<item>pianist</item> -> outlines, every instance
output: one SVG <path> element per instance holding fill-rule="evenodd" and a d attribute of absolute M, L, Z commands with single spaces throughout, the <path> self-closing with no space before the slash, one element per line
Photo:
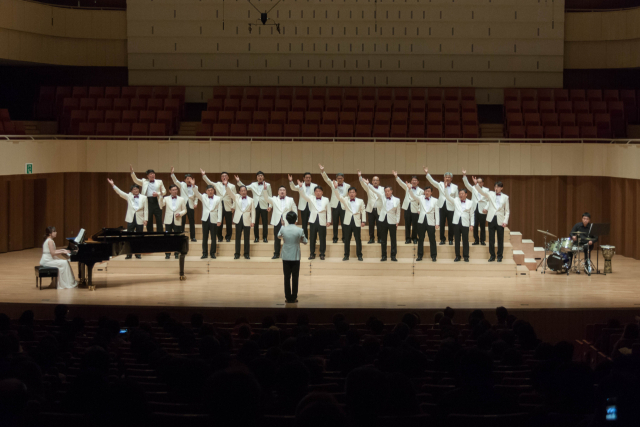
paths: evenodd
<path fill-rule="evenodd" d="M 43 246 L 43 254 L 40 261 L 40 266 L 51 268 L 58 268 L 59 272 L 57 289 L 65 289 L 76 288 L 77 284 L 69 261 L 63 256 L 71 253 L 65 249 L 57 249 L 54 240 L 57 234 L 56 228 L 51 226 L 46 228 L 45 233 L 45 240 Z"/>

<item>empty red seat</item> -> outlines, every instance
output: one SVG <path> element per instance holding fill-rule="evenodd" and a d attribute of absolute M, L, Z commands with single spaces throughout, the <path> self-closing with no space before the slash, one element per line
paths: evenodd
<path fill-rule="evenodd" d="M 450 125 L 445 125 L 445 132 L 444 134 L 445 138 L 460 138 L 461 136 L 461 130 L 460 126 Z"/>
<path fill-rule="evenodd" d="M 360 125 L 366 125 L 370 127 L 373 125 L 373 118 L 374 116 L 372 112 L 359 112 L 357 116 L 357 124 Z"/>
<path fill-rule="evenodd" d="M 186 87 L 182 86 L 172 86 L 170 92 L 170 99 L 174 99 L 178 100 L 179 104 L 182 105 L 185 103 L 186 93 Z"/>
<path fill-rule="evenodd" d="M 235 123 L 230 126 L 230 136 L 236 137 L 240 137 L 247 136 L 248 125 L 246 124 L 241 124 Z"/>
<path fill-rule="evenodd" d="M 216 99 L 223 100 L 227 98 L 228 87 L 214 87 L 213 90 L 212 99 Z"/>
<path fill-rule="evenodd" d="M 593 114 L 603 114 L 607 113 L 607 103 L 604 101 L 590 101 L 590 112 Z"/>
<path fill-rule="evenodd" d="M 525 138 L 525 130 L 524 126 L 510 126 L 509 129 L 509 138 Z"/>
<path fill-rule="evenodd" d="M 579 101 L 586 101 L 586 91 L 582 89 L 571 89 L 569 92 L 570 99 L 572 102 Z"/>
<path fill-rule="evenodd" d="M 325 111 L 323 114 L 323 118 L 322 120 L 323 124 L 337 125 L 338 123 L 339 116 L 338 112 L 332 111 L 334 112 Z"/>
<path fill-rule="evenodd" d="M 172 111 L 162 110 L 164 111 L 158 111 L 156 115 L 156 123 L 160 123 L 165 125 L 165 130 L 167 135 L 173 135 L 174 131 L 175 123 L 175 118 Z"/>
<path fill-rule="evenodd" d="M 390 113 L 392 109 L 392 104 L 391 100 L 379 100 L 376 105 L 376 113 L 381 112 L 386 112 Z"/>
<path fill-rule="evenodd" d="M 597 139 L 598 137 L 598 131 L 596 127 L 597 126 L 584 126 L 580 127 L 580 138 Z"/>
<path fill-rule="evenodd" d="M 153 88 L 152 93 L 152 97 L 158 99 L 168 99 L 170 94 L 170 90 L 168 86 L 158 86 Z M 150 131 L 151 133 L 151 128 Z"/>
<path fill-rule="evenodd" d="M 620 99 L 619 96 L 619 91 L 617 90 L 604 90 L 603 93 L 603 100 L 608 103 L 612 101 L 617 101 Z"/>
<path fill-rule="evenodd" d="M 320 113 L 324 111 L 325 103 L 324 99 L 313 99 L 309 101 L 308 111 L 312 112 L 316 112 Z"/>
<path fill-rule="evenodd" d="M 585 126 L 591 126 L 594 124 L 593 121 L 593 115 L 589 113 L 585 114 L 577 114 L 576 117 L 576 125 L 580 127 Z"/>
<path fill-rule="evenodd" d="M 274 111 L 278 111 L 283 112 L 281 111 L 287 112 L 290 110 L 291 106 L 291 100 L 289 99 L 277 99 L 275 102 Z"/>
<path fill-rule="evenodd" d="M 569 91 L 565 89 L 553 89 L 553 96 L 554 101 L 558 102 L 561 101 L 569 101 Z"/>
<path fill-rule="evenodd" d="M 611 125 L 611 120 L 609 114 L 595 114 L 594 123 L 597 129 L 598 138 L 612 138 Z"/>
<path fill-rule="evenodd" d="M 131 126 L 131 135 L 134 136 L 148 136 L 149 132 L 149 124 L 147 123 L 133 123 Z"/>
<path fill-rule="evenodd" d="M 607 109 L 612 118 L 617 117 L 624 117 L 624 103 L 621 101 L 608 101 L 607 104 Z"/>
<path fill-rule="evenodd" d="M 122 89 L 118 86 L 110 86 L 105 88 L 104 98 L 108 98 L 111 99 L 120 98 L 121 90 Z M 98 132 L 98 129 L 95 131 Z"/>
<path fill-rule="evenodd" d="M 296 99 L 292 101 L 291 111 L 303 112 L 307 112 L 307 99 Z"/>
<path fill-rule="evenodd" d="M 416 125 L 424 127 L 425 125 L 425 112 L 412 111 L 409 116 L 409 125 Z"/>
<path fill-rule="evenodd" d="M 156 121 L 156 111 L 140 111 L 139 113 L 139 117 L 138 122 L 141 123 L 146 123 L 148 124 L 157 122 Z"/>
<path fill-rule="evenodd" d="M 146 110 L 147 104 L 147 100 L 145 99 L 134 98 L 130 100 L 130 104 L 129 108 L 130 110 L 141 111 Z"/>
<path fill-rule="evenodd" d="M 425 126 L 423 125 L 410 125 L 409 128 L 408 133 L 408 137 L 413 138 L 424 138 L 425 136 Z"/>
<path fill-rule="evenodd" d="M 150 122 L 148 131 L 149 136 L 166 136 L 167 134 L 167 128 L 165 123 L 151 123 Z"/>
<path fill-rule="evenodd" d="M 349 138 L 354 136 L 354 125 L 352 124 L 339 124 L 337 127 L 337 137 L 345 138 Z"/>
<path fill-rule="evenodd" d="M 298 125 L 302 125 L 304 122 L 304 112 L 298 111 L 290 111 L 288 114 L 288 124 Z M 285 137 L 286 135 L 286 128 L 285 130 Z"/>
<path fill-rule="evenodd" d="M 405 125 L 392 125 L 391 128 L 390 133 L 390 137 L 395 138 L 406 138 L 407 136 L 407 126 Z"/>
<path fill-rule="evenodd" d="M 504 90 L 504 101 L 505 103 L 515 101 L 519 101 L 519 89 L 507 88 L 505 89 Z"/>
<path fill-rule="evenodd" d="M 305 115 L 305 124 L 316 125 L 320 125 L 322 121 L 322 114 L 321 112 L 313 111 L 308 111 Z"/>
<path fill-rule="evenodd" d="M 590 113 L 589 106 L 589 102 L 587 101 L 574 101 L 573 104 L 573 113 L 578 114 Z"/>
<path fill-rule="evenodd" d="M 408 116 L 407 112 L 396 112 L 394 111 L 392 115 L 391 124 L 396 126 L 400 125 L 405 127 L 406 129 L 408 122 Z"/>
<path fill-rule="evenodd" d="M 113 99 L 113 110 L 123 111 L 131 109 L 130 108 L 130 102 L 131 100 L 127 98 L 115 98 L 117 99 Z"/>
<path fill-rule="evenodd" d="M 441 138 L 442 136 L 442 125 L 431 125 L 427 124 L 427 138 Z"/>
<path fill-rule="evenodd" d="M 441 102 L 439 101 L 428 101 L 427 106 L 427 113 L 438 113 L 442 114 L 443 112 L 443 107 Z"/>
<path fill-rule="evenodd" d="M 524 116 L 524 125 L 528 127 L 531 126 L 539 126 L 541 125 L 541 121 L 540 114 L 536 113 L 525 113 Z"/>
<path fill-rule="evenodd" d="M 355 125 L 356 117 L 356 113 L 354 112 L 341 112 L 339 116 L 340 124 L 349 125 Z"/>
<path fill-rule="evenodd" d="M 602 101 L 603 99 L 603 95 L 602 90 L 598 89 L 590 89 L 586 91 L 586 100 L 590 102 L 597 101 Z"/>
<path fill-rule="evenodd" d="M 301 127 L 301 136 L 306 138 L 317 137 L 318 135 L 318 125 L 316 124 L 303 124 Z"/>
<path fill-rule="evenodd" d="M 308 101 L 308 100 L 310 96 L 310 89 L 307 87 L 296 87 L 295 90 L 295 99 L 298 100 L 303 100 Z"/>
<path fill-rule="evenodd" d="M 264 111 L 257 111 L 253 113 L 253 123 L 256 124 L 261 124 L 266 126 L 269 122 L 270 116 L 270 112 Z"/>
<path fill-rule="evenodd" d="M 274 110 L 275 103 L 274 105 L 275 100 L 273 99 L 262 99 L 258 101 L 257 109 L 258 111 L 269 112 Z M 287 109 L 285 110 L 288 110 L 288 106 Z"/>
<path fill-rule="evenodd" d="M 477 114 L 475 113 L 463 112 L 462 115 L 462 124 L 468 126 L 478 126 Z"/>
<path fill-rule="evenodd" d="M 520 113 L 521 111 L 521 106 L 520 102 L 516 101 L 507 101 L 509 102 L 505 102 L 505 114 L 514 113 Z"/>
<path fill-rule="evenodd" d="M 475 88 L 461 88 L 461 101 L 472 101 L 475 103 L 476 99 Z"/>
<path fill-rule="evenodd" d="M 315 87 L 311 88 L 311 100 L 320 100 L 324 101 L 326 97 L 326 88 L 322 87 Z"/>
<path fill-rule="evenodd" d="M 575 126 L 562 126 L 562 137 L 565 138 L 572 138 L 576 139 L 579 138 L 579 127 Z"/>
<path fill-rule="evenodd" d="M 212 134 L 212 124 L 208 123 L 200 123 L 196 125 L 196 136 L 211 136 Z"/>
<path fill-rule="evenodd" d="M 104 96 L 104 87 L 94 86 L 90 86 L 88 92 L 88 97 L 96 99 L 105 97 Z"/>
<path fill-rule="evenodd" d="M 101 98 L 96 100 L 96 110 L 100 110 L 105 111 L 114 109 L 113 108 L 113 99 L 107 98 Z"/>
<path fill-rule="evenodd" d="M 544 134 L 545 138 L 549 138 L 560 139 L 562 136 L 562 127 L 560 126 L 555 125 L 553 126 L 544 126 Z"/>
<path fill-rule="evenodd" d="M 367 138 L 371 137 L 372 133 L 372 126 L 369 124 L 357 124 L 355 127 L 355 131 L 354 136 L 357 138 Z"/>
<path fill-rule="evenodd" d="M 342 100 L 343 96 L 343 92 L 344 92 L 342 88 L 328 88 L 327 93 L 327 99 L 332 100 Z"/>
<path fill-rule="evenodd" d="M 153 87 L 149 86 L 141 86 L 137 88 L 136 93 L 136 98 L 147 100 L 152 98 L 153 94 Z M 132 133 L 133 131 L 133 126 L 132 128 Z"/>
<path fill-rule="evenodd" d="M 201 123 L 211 125 L 217 122 L 217 112 L 213 111 L 202 111 L 201 114 Z"/>
<path fill-rule="evenodd" d="M 363 100 L 360 102 L 360 106 L 359 111 L 362 112 L 372 112 L 372 114 L 375 110 L 375 101 L 371 100 Z"/>
<path fill-rule="evenodd" d="M 575 114 L 564 113 L 560 113 L 562 114 L 559 114 L 559 125 L 563 126 L 575 126 L 576 120 Z"/>
<path fill-rule="evenodd" d="M 524 104 L 524 102 L 535 101 L 536 99 L 537 90 L 535 89 L 521 89 L 520 92 L 520 99 Z"/>
<path fill-rule="evenodd" d="M 265 136 L 270 137 L 281 137 L 283 133 L 283 125 L 281 124 L 269 123 L 266 128 Z"/>
<path fill-rule="evenodd" d="M 284 111 L 273 111 L 271 114 L 270 120 L 270 124 L 277 124 L 283 126 L 286 124 L 287 120 L 287 116 L 288 112 Z"/>
<path fill-rule="evenodd" d="M 250 111 L 238 111 L 237 113 L 236 111 L 235 122 L 237 124 L 247 125 L 251 123 L 252 123 L 252 112 Z"/>
<path fill-rule="evenodd" d="M 459 89 L 457 88 L 445 88 L 444 91 L 444 100 L 447 101 L 459 101 Z"/>
<path fill-rule="evenodd" d="M 400 100 L 401 101 L 408 101 L 409 99 L 410 92 L 408 88 L 404 88 L 400 87 L 402 88 L 395 88 L 394 91 L 394 99 L 396 102 Z"/>
<path fill-rule="evenodd" d="M 235 123 L 235 112 L 233 111 L 220 111 L 218 114 L 217 124 L 225 124 L 230 125 L 234 123 Z"/>
<path fill-rule="evenodd" d="M 537 92 L 537 99 L 539 103 L 544 102 L 549 102 L 553 100 L 553 90 L 551 89 L 538 89 Z"/>
<path fill-rule="evenodd" d="M 367 100 L 365 101 L 375 100 L 376 98 L 376 89 L 374 88 L 363 88 L 361 89 L 360 100 L 363 101 Z"/>
<path fill-rule="evenodd" d="M 400 101 L 395 101 L 393 105 L 393 112 L 399 112 L 408 113 L 409 111 L 409 105 L 408 101 L 404 100 L 398 100 Z"/>
<path fill-rule="evenodd" d="M 212 125 L 212 135 L 215 136 L 229 136 L 229 134 L 230 124 L 226 123 L 218 123 Z"/>
<path fill-rule="evenodd" d="M 95 123 L 91 123 L 85 122 L 87 123 L 80 123 L 79 126 L 78 131 L 78 135 L 95 135 L 96 131 L 96 125 Z"/>
<path fill-rule="evenodd" d="M 229 89 L 228 87 L 227 98 L 225 99 L 230 99 L 240 101 L 244 96 L 244 88 L 242 87 L 230 87 Z"/>
<path fill-rule="evenodd" d="M 427 115 L 427 125 L 435 125 L 442 126 L 443 119 L 442 117 L 442 113 L 440 112 L 428 112 Z"/>
<path fill-rule="evenodd" d="M 325 104 L 325 111 L 328 112 L 339 112 L 341 109 L 341 101 L 339 100 L 333 100 L 329 99 Z"/>
<path fill-rule="evenodd" d="M 240 99 L 232 99 L 228 98 L 224 100 L 224 111 L 239 111 L 240 109 Z"/>
<path fill-rule="evenodd" d="M 469 100 L 464 100 L 462 101 L 461 102 L 461 110 L 464 114 L 465 112 L 469 113 L 476 113 L 477 115 L 477 106 L 475 101 Z"/>
<path fill-rule="evenodd" d="M 131 99 L 136 98 L 137 88 L 137 87 L 126 86 L 121 88 L 121 93 L 120 98 L 129 99 Z M 116 130 L 114 127 L 114 135 Z"/>
<path fill-rule="evenodd" d="M 445 126 L 457 126 L 459 127 L 461 123 L 460 118 L 460 113 L 458 112 L 445 112 Z"/>
<path fill-rule="evenodd" d="M 327 138 L 328 137 L 332 138 L 335 137 L 336 131 L 336 125 L 334 124 L 322 124 L 318 126 L 319 132 L 319 137 Z"/>
<path fill-rule="evenodd" d="M 525 123 L 523 121 L 522 114 L 520 113 L 508 113 L 506 118 L 507 124 L 508 127 L 515 126 L 521 126 Z"/>
<path fill-rule="evenodd" d="M 278 92 L 277 99 L 286 99 L 291 100 L 293 97 L 293 88 L 291 87 L 279 87 Z"/>
<path fill-rule="evenodd" d="M 560 114 L 573 113 L 573 105 L 571 101 L 559 101 L 557 102 L 556 103 L 556 113 Z"/>
<path fill-rule="evenodd" d="M 77 87 L 73 87 L 71 95 L 72 98 L 77 98 L 79 99 L 88 97 L 88 92 L 87 87 L 81 86 L 83 87 L 75 86 Z"/>
<path fill-rule="evenodd" d="M 285 125 L 284 126 L 284 136 L 290 138 L 295 138 L 300 136 L 300 129 L 301 125 L 297 124 L 287 124 Z"/>
<path fill-rule="evenodd" d="M 245 98 L 248 100 L 254 100 L 257 102 L 258 99 L 260 99 L 260 95 L 261 91 L 259 87 L 247 87 L 245 91 Z M 244 109 L 244 105 L 243 103 L 243 107 Z"/>
<path fill-rule="evenodd" d="M 544 136 L 544 129 L 543 127 L 538 125 L 539 126 L 526 126 L 526 130 L 527 138 L 543 138 Z"/>
<path fill-rule="evenodd" d="M 524 114 L 531 113 L 537 113 L 538 111 L 538 105 L 537 101 L 533 101 L 529 100 L 531 101 L 523 101 L 522 106 L 522 111 Z"/>
<path fill-rule="evenodd" d="M 479 130 L 477 125 L 463 125 L 462 129 L 463 133 L 463 138 L 478 138 L 479 136 Z"/>
<path fill-rule="evenodd" d="M 174 98 L 164 99 L 163 110 L 165 111 L 169 111 L 173 113 L 173 115 L 176 119 L 182 116 L 182 108 L 179 99 Z"/>
<path fill-rule="evenodd" d="M 105 111 L 104 123 L 117 123 L 121 122 L 121 118 L 122 112 L 120 111 L 115 110 Z"/>
<path fill-rule="evenodd" d="M 388 138 L 390 129 L 389 125 L 373 125 L 372 137 L 377 138 Z"/>
<path fill-rule="evenodd" d="M 79 109 L 82 110 L 94 110 L 96 107 L 96 99 L 90 98 L 82 98 L 81 100 L 80 98 Z"/>
<path fill-rule="evenodd" d="M 68 133 L 77 134 L 79 124 L 87 121 L 87 111 L 83 110 L 73 110 L 70 115 L 69 124 L 70 129 Z"/>
<path fill-rule="evenodd" d="M 460 103 L 457 101 L 445 101 L 444 104 L 444 109 L 445 113 L 449 112 L 450 113 L 460 113 Z"/>
<path fill-rule="evenodd" d="M 104 122 L 104 111 L 98 110 L 94 110 L 92 111 L 88 111 L 87 119 L 87 123 L 99 123 Z"/>
<path fill-rule="evenodd" d="M 389 88 L 381 87 L 383 88 L 378 88 L 378 100 L 389 101 L 393 100 L 393 89 Z"/>
<path fill-rule="evenodd" d="M 541 124 L 544 126 L 554 126 L 558 125 L 559 121 L 558 120 L 558 114 L 554 113 L 541 113 L 540 116 L 541 120 Z"/>
<path fill-rule="evenodd" d="M 423 105 L 426 101 L 426 92 L 425 88 L 411 88 L 411 100 L 414 101 L 421 101 Z"/>
<path fill-rule="evenodd" d="M 391 115 L 389 112 L 376 112 L 374 118 L 374 125 L 384 125 L 388 126 L 390 125 Z"/>
<path fill-rule="evenodd" d="M 113 136 L 127 136 L 131 134 L 131 123 L 115 123 L 114 126 Z"/>
<path fill-rule="evenodd" d="M 442 99 L 442 89 L 438 88 L 430 88 L 428 89 L 427 90 L 427 100 L 430 101 L 436 101 L 441 103 Z"/>
<path fill-rule="evenodd" d="M 259 123 L 261 124 L 253 123 L 248 126 L 248 136 L 253 137 L 260 137 L 265 135 L 265 124 Z"/>
<path fill-rule="evenodd" d="M 350 112 L 357 113 L 358 109 L 358 101 L 355 99 L 347 99 L 343 102 L 342 107 L 342 111 L 345 112 Z"/>
<path fill-rule="evenodd" d="M 409 107 L 410 112 L 420 113 L 424 114 L 426 110 L 426 105 L 424 99 L 419 99 L 421 100 L 412 100 Z"/>
<path fill-rule="evenodd" d="M 113 123 L 98 123 L 96 124 L 95 135 L 109 136 L 113 135 Z"/>
<path fill-rule="evenodd" d="M 554 113 L 555 111 L 555 105 L 553 101 L 540 101 L 539 104 L 539 111 L 541 114 L 546 113 Z"/>

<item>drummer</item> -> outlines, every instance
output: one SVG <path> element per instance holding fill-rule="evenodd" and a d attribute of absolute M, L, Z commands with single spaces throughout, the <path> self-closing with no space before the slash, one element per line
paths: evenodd
<path fill-rule="evenodd" d="M 582 246 L 585 255 L 585 259 L 590 259 L 590 252 L 592 251 L 594 244 L 598 239 L 597 236 L 590 236 L 591 224 L 590 225 L 591 215 L 586 211 L 582 216 L 582 220 L 573 226 L 571 233 L 571 237 L 576 245 Z M 571 258 L 573 255 L 571 252 Z"/>

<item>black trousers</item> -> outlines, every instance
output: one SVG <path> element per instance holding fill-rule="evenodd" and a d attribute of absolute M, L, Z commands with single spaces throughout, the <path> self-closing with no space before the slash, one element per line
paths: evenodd
<path fill-rule="evenodd" d="M 461 218 L 459 224 L 454 225 L 455 229 L 455 251 L 456 257 L 460 257 L 460 239 L 462 239 L 463 247 L 463 257 L 468 258 L 469 256 L 469 227 L 463 227 Z"/>
<path fill-rule="evenodd" d="M 325 255 L 326 247 L 326 241 L 327 227 L 320 225 L 318 216 L 316 217 L 316 221 L 310 224 L 310 255 L 315 255 L 316 243 L 317 238 L 319 233 L 320 245 L 320 255 Z"/>
<path fill-rule="evenodd" d="M 186 217 L 183 217 L 183 229 L 186 229 L 186 223 L 188 218 L 188 220 L 190 231 L 189 230 L 190 238 L 191 239 L 195 239 L 196 234 L 195 229 L 195 210 L 190 207 L 188 201 L 187 204 L 187 213 Z"/>
<path fill-rule="evenodd" d="M 170 232 L 178 232 L 178 233 L 183 231 L 183 226 L 181 225 L 176 225 L 175 222 L 175 218 L 174 218 L 171 224 L 165 224 L 165 231 Z M 178 251 L 173 254 L 178 255 Z M 166 255 L 170 255 L 170 253 L 166 253 Z"/>
<path fill-rule="evenodd" d="M 162 233 L 163 229 L 163 225 L 162 210 L 159 205 L 157 198 L 153 197 L 148 197 L 148 210 L 147 231 L 150 232 L 154 231 L 153 228 L 153 220 L 155 217 L 157 231 Z"/>
<path fill-rule="evenodd" d="M 430 257 L 437 257 L 437 244 L 435 234 L 435 226 L 431 226 L 427 224 L 426 217 L 422 224 L 417 224 L 418 236 L 418 258 L 422 258 L 424 254 L 424 248 L 425 236 L 428 235 L 429 242 L 430 246 Z"/>
<path fill-rule="evenodd" d="M 419 213 L 413 213 L 411 204 L 410 203 L 407 209 L 406 209 L 404 214 L 405 224 L 405 240 L 417 239 L 418 229 L 418 225 Z"/>
<path fill-rule="evenodd" d="M 309 238 L 308 227 L 309 220 L 310 214 L 309 206 L 307 205 L 305 209 L 300 212 L 302 227 L 304 231 L 305 237 Z"/>
<path fill-rule="evenodd" d="M 127 223 L 127 231 L 130 232 L 134 232 L 132 231 L 139 232 L 143 232 L 144 230 L 144 225 L 142 224 L 138 224 L 136 215 L 134 214 L 133 218 L 133 222 Z M 139 255 L 141 254 L 137 254 L 135 255 Z"/>
<path fill-rule="evenodd" d="M 224 226 L 223 225 L 226 221 L 226 233 L 225 238 L 230 239 L 232 235 L 232 212 L 225 209 L 224 202 L 221 202 L 222 207 L 223 211 L 222 216 L 221 226 L 217 228 L 217 235 L 218 241 L 222 241 L 223 237 L 222 234 Z"/>
<path fill-rule="evenodd" d="M 455 227 L 452 223 L 453 221 L 454 211 L 450 211 L 446 208 L 446 202 L 440 209 L 440 240 L 445 242 L 445 224 L 448 224 L 448 240 L 451 241 L 454 239 L 454 231 Z"/>
<path fill-rule="evenodd" d="M 504 227 L 498 224 L 496 215 L 493 219 L 489 224 L 489 250 L 492 257 L 496 257 L 495 248 L 495 236 L 497 231 L 498 241 L 498 248 L 497 257 L 503 257 L 504 232 Z"/>
<path fill-rule="evenodd" d="M 338 205 L 336 208 L 332 208 L 333 234 L 333 238 L 336 239 L 338 238 L 338 229 L 339 231 L 338 221 L 344 228 L 344 220 L 345 212 L 343 208 L 341 203 L 338 203 Z"/>
<path fill-rule="evenodd" d="M 386 221 L 378 221 L 378 226 L 380 231 L 381 237 L 381 246 L 382 256 L 385 257 L 387 256 L 387 232 L 391 239 L 391 257 L 395 257 L 397 253 L 397 242 L 396 238 L 397 228 L 396 224 L 390 224 Z"/>
<path fill-rule="evenodd" d="M 277 237 L 282 225 L 280 221 L 275 227 L 274 225 L 274 255 L 280 256 L 281 248 L 281 239 Z"/>
<path fill-rule="evenodd" d="M 351 224 L 343 225 L 344 251 L 344 255 L 349 258 L 350 254 L 350 245 L 352 234 L 355 238 L 356 246 L 356 253 L 358 257 L 362 257 L 361 227 L 358 227 L 354 224 L 356 220 L 352 217 Z"/>
<path fill-rule="evenodd" d="M 298 291 L 298 286 L 300 266 L 300 261 L 287 261 L 283 260 L 284 286 L 285 296 L 286 300 L 292 302 L 296 300 Z"/>
<path fill-rule="evenodd" d="M 244 233 L 244 255 L 248 256 L 250 253 L 250 225 L 243 225 L 243 217 L 241 216 L 239 221 L 236 225 L 235 246 L 235 255 L 240 255 L 240 251 L 241 237 L 242 233 Z"/>
<path fill-rule="evenodd" d="M 484 214 L 480 211 L 478 206 L 476 204 L 476 209 L 474 213 L 474 224 L 475 224 L 473 232 L 475 242 L 486 242 L 486 233 L 485 226 L 487 214 Z"/>
<path fill-rule="evenodd" d="M 203 256 L 207 256 L 208 252 L 212 257 L 216 254 L 217 250 L 217 244 L 216 235 L 218 227 L 216 222 L 211 222 L 211 220 L 207 220 L 202 222 L 203 241 L 202 246 L 202 250 Z M 208 242 L 209 234 L 211 237 L 211 251 L 209 252 Z"/>
<path fill-rule="evenodd" d="M 258 203 L 255 210 L 256 214 L 254 226 L 254 235 L 255 239 L 259 239 L 260 237 L 259 229 L 258 225 L 261 219 L 263 228 L 263 239 L 268 239 L 268 213 L 267 209 L 261 209 Z"/>
<path fill-rule="evenodd" d="M 374 208 L 371 213 L 367 213 L 367 220 L 369 224 L 369 234 L 370 240 L 375 240 L 376 235 L 375 230 L 376 227 L 378 222 L 378 216 L 379 216 L 376 208 Z M 380 229 L 378 227 L 377 237 L 379 241 L 380 238 Z"/>

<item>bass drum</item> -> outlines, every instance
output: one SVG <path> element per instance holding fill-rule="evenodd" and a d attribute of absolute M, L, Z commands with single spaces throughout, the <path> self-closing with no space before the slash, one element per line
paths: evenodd
<path fill-rule="evenodd" d="M 547 265 L 549 269 L 556 272 L 563 273 L 567 271 L 569 267 L 569 257 L 565 254 L 556 252 L 550 255 L 547 259 Z"/>

